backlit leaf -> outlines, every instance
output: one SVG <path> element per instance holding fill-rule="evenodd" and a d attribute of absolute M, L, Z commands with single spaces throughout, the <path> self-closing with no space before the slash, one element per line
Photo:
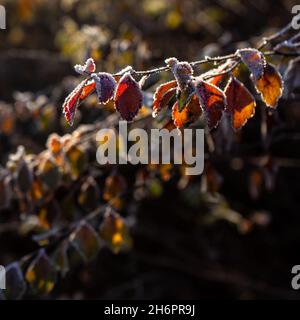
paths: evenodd
<path fill-rule="evenodd" d="M 283 82 L 281 76 L 274 66 L 270 64 L 267 64 L 263 75 L 261 79 L 255 82 L 255 86 L 258 93 L 260 93 L 263 100 L 267 106 L 272 108 L 276 108 L 279 99 L 282 95 L 283 89 Z"/>
<path fill-rule="evenodd" d="M 216 127 L 220 121 L 224 110 L 226 105 L 226 99 L 224 94 L 222 90 L 211 84 L 201 79 L 195 81 L 196 93 L 199 99 L 202 108 L 205 114 L 207 123 L 209 129 L 212 129 Z"/>
<path fill-rule="evenodd" d="M 70 125 L 73 125 L 74 119 L 77 109 L 82 101 L 86 99 L 90 93 L 91 94 L 94 91 L 96 84 L 94 80 L 92 80 L 88 81 L 84 80 L 68 95 L 63 104 L 63 112 L 67 121 Z"/>
<path fill-rule="evenodd" d="M 250 117 L 254 116 L 256 103 L 252 95 L 242 83 L 234 77 L 231 77 L 225 89 L 225 93 L 227 101 L 227 110 L 231 113 L 232 123 L 233 128 L 237 130 L 243 127 Z"/>
<path fill-rule="evenodd" d="M 161 110 L 166 106 L 172 97 L 176 94 L 176 90 L 177 82 L 174 80 L 160 85 L 155 91 L 153 99 L 154 99 L 153 104 L 153 115 L 154 117 L 158 115 Z"/>
<path fill-rule="evenodd" d="M 143 96 L 139 85 L 131 75 L 128 71 L 121 78 L 117 86 L 114 98 L 116 110 L 118 111 L 123 119 L 128 121 L 132 121 L 137 114 L 139 110 L 142 106 Z"/>
<path fill-rule="evenodd" d="M 199 102 L 198 98 L 195 94 L 187 105 L 183 110 L 183 111 L 179 112 L 178 107 L 178 102 L 175 103 L 172 110 L 172 118 L 174 121 L 174 123 L 177 128 L 181 128 L 185 127 L 194 122 L 199 118 L 202 112 Z"/>

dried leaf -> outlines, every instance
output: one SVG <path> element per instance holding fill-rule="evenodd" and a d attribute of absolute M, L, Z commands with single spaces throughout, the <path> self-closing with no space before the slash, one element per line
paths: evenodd
<path fill-rule="evenodd" d="M 227 110 L 231 113 L 232 124 L 233 128 L 237 130 L 242 128 L 250 118 L 254 115 L 256 103 L 253 96 L 241 82 L 234 77 L 231 77 L 224 91 L 226 96 L 227 102 Z"/>

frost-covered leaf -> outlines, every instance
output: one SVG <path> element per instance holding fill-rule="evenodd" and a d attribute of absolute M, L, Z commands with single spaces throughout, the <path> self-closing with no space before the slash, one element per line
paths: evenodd
<path fill-rule="evenodd" d="M 233 128 L 237 130 L 242 128 L 250 118 L 254 115 L 256 103 L 252 95 L 242 83 L 234 77 L 231 77 L 224 91 L 226 96 L 227 102 L 227 110 L 231 113 L 232 124 Z"/>
<path fill-rule="evenodd" d="M 178 106 L 178 102 L 175 103 L 172 110 L 172 118 L 174 121 L 175 126 L 178 128 L 183 128 L 194 122 L 199 118 L 202 113 L 201 107 L 200 106 L 198 97 L 195 94 L 190 101 L 184 109 L 180 113 Z"/>
<path fill-rule="evenodd" d="M 215 128 L 219 123 L 226 105 L 226 98 L 222 90 L 215 86 L 205 81 L 200 78 L 195 81 L 196 93 L 199 99 L 201 107 L 204 112 L 206 119 L 207 124 L 209 129 Z"/>
<path fill-rule="evenodd" d="M 276 108 L 278 101 L 282 95 L 283 89 L 283 83 L 281 75 L 279 73 L 273 65 L 269 64 L 267 64 L 263 75 L 261 79 L 257 80 L 255 83 L 255 87 L 257 91 L 257 92 L 261 94 L 262 99 L 268 107 L 275 108 Z"/>
<path fill-rule="evenodd" d="M 154 94 L 153 101 L 153 116 L 156 117 L 162 109 L 168 105 L 169 101 L 173 98 L 176 93 L 176 88 L 177 84 L 176 80 L 174 80 L 169 82 L 161 84 L 156 90 Z"/>
<path fill-rule="evenodd" d="M 117 86 L 114 98 L 116 110 L 118 111 L 123 119 L 128 121 L 132 121 L 137 114 L 142 105 L 143 100 L 143 96 L 139 85 L 131 75 L 129 71 L 122 76 L 117 85 Z"/>
<path fill-rule="evenodd" d="M 245 49 L 240 49 L 237 51 L 239 55 L 244 63 L 248 68 L 255 82 L 256 81 L 260 79 L 261 79 L 264 73 L 264 71 L 266 67 L 266 60 L 264 56 L 261 52 L 256 49 L 252 48 L 247 48 Z"/>
<path fill-rule="evenodd" d="M 96 90 L 98 98 L 99 103 L 101 103 L 105 104 L 114 97 L 114 95 L 117 83 L 113 76 L 111 74 L 102 72 L 97 74 L 93 75 L 93 79 L 95 80 L 96 84 Z"/>

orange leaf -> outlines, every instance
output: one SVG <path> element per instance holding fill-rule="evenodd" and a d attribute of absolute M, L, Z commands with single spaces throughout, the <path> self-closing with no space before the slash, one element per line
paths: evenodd
<path fill-rule="evenodd" d="M 258 93 L 260 93 L 263 100 L 267 106 L 272 108 L 276 108 L 279 99 L 282 95 L 283 89 L 283 83 L 281 75 L 279 73 L 273 65 L 269 64 L 267 64 L 263 77 L 255 82 L 255 86 Z"/>
<path fill-rule="evenodd" d="M 226 103 L 226 98 L 222 90 L 211 84 L 201 79 L 199 79 L 195 82 L 196 92 L 202 108 L 205 114 L 208 127 L 211 129 L 215 128 L 219 123 L 221 119 Z"/>
<path fill-rule="evenodd" d="M 176 79 L 172 81 L 168 82 L 161 85 L 157 88 L 154 94 L 153 111 L 153 115 L 156 116 L 160 112 L 163 107 L 165 107 L 170 100 L 172 95 L 176 94 L 176 88 L 177 84 Z"/>
<path fill-rule="evenodd" d="M 232 120 L 232 124 L 233 128 L 237 130 L 244 126 L 248 119 L 254 116 L 256 103 L 252 95 L 242 83 L 233 76 L 229 81 L 225 89 L 225 93 L 227 100 L 227 109 L 231 114 Z"/>
<path fill-rule="evenodd" d="M 194 122 L 199 118 L 202 112 L 199 102 L 198 96 L 194 95 L 190 101 L 186 106 L 181 112 L 179 112 L 178 107 L 178 100 L 174 105 L 172 111 L 172 118 L 176 127 L 179 128 L 185 127 Z"/>

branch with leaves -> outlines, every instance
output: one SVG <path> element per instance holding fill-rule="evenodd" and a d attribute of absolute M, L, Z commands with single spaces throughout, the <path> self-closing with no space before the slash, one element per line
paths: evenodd
<path fill-rule="evenodd" d="M 175 58 L 169 58 L 165 60 L 166 66 L 143 71 L 138 71 L 129 66 L 114 74 L 110 74 L 103 72 L 96 73 L 96 65 L 92 58 L 88 59 L 84 65 L 75 65 L 75 71 L 86 77 L 66 99 L 63 105 L 63 109 L 67 122 L 72 126 L 78 106 L 95 90 L 100 104 L 105 104 L 113 99 L 116 111 L 120 113 L 122 119 L 132 121 L 138 113 L 143 104 L 143 85 L 148 77 L 154 74 L 167 71 L 173 72 L 174 80 L 160 85 L 155 91 L 153 101 L 153 117 L 157 116 L 161 110 L 170 106 L 172 110 L 172 119 L 176 127 L 180 129 L 189 125 L 199 119 L 202 113 L 205 115 L 206 124 L 210 130 L 217 127 L 224 113 L 229 114 L 232 120 L 232 125 L 235 130 L 241 129 L 255 113 L 256 101 L 250 92 L 236 76 L 239 67 L 242 62 L 247 67 L 256 90 L 260 95 L 266 106 L 275 109 L 283 91 L 283 80 L 275 66 L 268 62 L 266 57 L 271 56 L 296 57 L 300 54 L 299 49 L 299 33 L 290 35 L 292 28 L 291 23 L 280 31 L 273 35 L 264 39 L 257 49 L 253 48 L 238 49 L 235 53 L 216 57 L 206 57 L 202 60 L 193 62 L 179 61 Z M 213 62 L 213 68 L 205 73 L 195 76 L 194 67 Z M 262 51 L 267 45 L 272 47 L 270 51 Z M 142 77 L 138 82 L 136 77 Z"/>

